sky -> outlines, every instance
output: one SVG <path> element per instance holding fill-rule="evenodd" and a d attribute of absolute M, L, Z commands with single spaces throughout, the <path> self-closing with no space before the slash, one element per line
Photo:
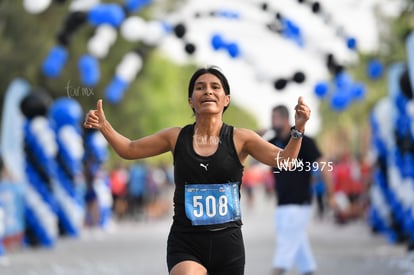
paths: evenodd
<path fill-rule="evenodd" d="M 320 118 L 317 111 L 319 100 L 313 94 L 314 83 L 321 80 L 329 80 L 329 74 L 325 65 L 325 57 L 328 52 L 334 53 L 337 60 L 344 64 L 358 64 L 357 54 L 347 48 L 344 40 L 337 35 L 339 30 L 357 39 L 358 49 L 365 53 L 375 53 L 379 47 L 378 24 L 374 14 L 375 7 L 382 15 L 389 17 L 398 15 L 401 5 L 400 0 L 325 0 L 319 1 L 326 15 L 330 16 L 332 22 L 327 25 L 322 16 L 313 14 L 307 4 L 300 4 L 295 0 L 286 0 L 268 1 L 269 9 L 280 12 L 284 16 L 289 18 L 299 25 L 304 36 L 304 47 L 299 47 L 293 42 L 266 30 L 265 25 L 272 17 L 258 8 L 258 4 L 264 2 L 255 0 L 228 0 L 224 1 L 214 0 L 188 0 L 187 3 L 168 16 L 168 22 L 184 22 L 187 28 L 186 39 L 198 46 L 195 54 L 189 57 L 183 50 L 182 42 L 172 36 L 165 38 L 160 46 L 161 50 L 174 61 L 178 63 L 195 63 L 201 66 L 216 65 L 220 67 L 229 80 L 231 88 L 231 100 L 250 112 L 256 117 L 260 127 L 267 129 L 270 125 L 270 113 L 273 106 L 281 104 L 287 105 L 293 113 L 298 97 L 302 96 L 313 111 L 306 128 L 308 135 L 315 135 L 320 129 Z M 233 59 L 224 51 L 213 51 L 210 40 L 213 33 L 219 33 L 228 41 L 236 42 L 241 50 L 241 57 Z M 289 83 L 283 91 L 277 91 L 273 88 L 272 79 L 282 77 L 291 77 L 295 71 L 303 71 L 306 75 L 306 82 L 302 84 Z M 218 9 L 225 9 L 239 12 L 241 20 L 206 17 L 194 19 L 194 12 L 207 12 Z"/>

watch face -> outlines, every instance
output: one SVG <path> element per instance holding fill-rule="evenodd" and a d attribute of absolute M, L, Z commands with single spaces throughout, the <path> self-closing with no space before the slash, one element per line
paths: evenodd
<path fill-rule="evenodd" d="M 296 129 L 292 129 L 291 132 L 291 136 L 295 138 L 299 138 L 303 137 L 303 134 L 297 130 Z"/>

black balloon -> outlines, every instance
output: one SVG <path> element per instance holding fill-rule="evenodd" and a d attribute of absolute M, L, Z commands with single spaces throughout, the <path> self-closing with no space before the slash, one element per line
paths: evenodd
<path fill-rule="evenodd" d="M 403 94 L 406 98 L 411 99 L 413 98 L 413 91 L 412 84 L 410 80 L 408 68 L 407 70 L 407 67 L 401 75 L 399 81 L 400 87 Z"/>
<path fill-rule="evenodd" d="M 328 54 L 327 56 L 326 65 L 330 73 L 336 75 L 340 73 L 344 70 L 344 66 L 338 64 L 333 54 Z"/>
<path fill-rule="evenodd" d="M 264 2 L 261 4 L 261 8 L 263 11 L 267 11 L 268 9 L 268 3 Z"/>
<path fill-rule="evenodd" d="M 49 107 L 52 101 L 51 97 L 43 90 L 39 89 L 37 89 L 32 91 L 25 97 L 24 97 L 20 104 L 20 108 L 22 112 L 27 119 L 31 119 L 37 116 L 46 116 Z"/>
<path fill-rule="evenodd" d="M 299 84 L 304 82 L 306 79 L 306 77 L 304 73 L 302 72 L 296 72 L 293 76 L 292 80 L 297 83 L 299 83 Z"/>
<path fill-rule="evenodd" d="M 194 53 L 196 49 L 196 46 L 192 43 L 186 43 L 185 48 L 186 53 L 190 55 Z"/>
<path fill-rule="evenodd" d="M 276 11 L 275 17 L 277 20 L 281 20 L 282 18 L 282 17 L 281 13 L 277 12 Z"/>
<path fill-rule="evenodd" d="M 312 5 L 312 12 L 316 14 L 320 12 L 321 10 L 321 6 L 319 2 L 314 2 Z"/>
<path fill-rule="evenodd" d="M 336 62 L 334 58 L 333 54 L 329 53 L 326 58 L 326 64 L 328 68 L 332 68 L 333 66 Z"/>
<path fill-rule="evenodd" d="M 80 26 L 86 22 L 87 18 L 87 14 L 84 12 L 77 11 L 79 12 L 73 12 L 68 15 L 65 20 L 62 28 L 57 35 L 57 39 L 60 44 L 66 46 L 68 45 L 70 41 L 70 37 Z"/>
<path fill-rule="evenodd" d="M 277 90 L 283 90 L 286 86 L 288 82 L 288 80 L 286 79 L 280 78 L 282 79 L 277 79 L 274 83 L 274 88 Z"/>
<path fill-rule="evenodd" d="M 174 27 L 174 32 L 177 38 L 182 38 L 184 37 L 186 32 L 186 28 L 184 24 L 180 23 L 178 24 Z"/>

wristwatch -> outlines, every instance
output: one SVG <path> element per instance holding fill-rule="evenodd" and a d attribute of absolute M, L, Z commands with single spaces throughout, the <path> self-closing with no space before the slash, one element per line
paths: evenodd
<path fill-rule="evenodd" d="M 295 128 L 295 126 L 294 126 L 290 128 L 292 129 L 291 130 L 290 133 L 292 138 L 298 139 L 303 137 L 304 135 L 305 134 L 301 132 Z"/>

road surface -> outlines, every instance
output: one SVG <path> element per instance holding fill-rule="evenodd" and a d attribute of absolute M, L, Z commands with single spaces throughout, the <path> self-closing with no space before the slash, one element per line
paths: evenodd
<path fill-rule="evenodd" d="M 79 239 L 61 238 L 53 249 L 24 249 L 7 253 L 7 258 L 0 267 L 0 275 L 110 275 L 119 274 L 126 275 L 139 274 L 152 275 L 167 274 L 165 259 L 166 241 L 171 219 L 170 215 L 162 219 L 142 221 L 125 221 L 114 224 L 110 231 L 85 230 Z M 309 229 L 312 244 L 319 267 L 318 275 L 365 275 L 369 274 L 382 275 L 403 275 L 414 274 L 414 256 L 410 262 L 404 247 L 389 244 L 380 236 L 373 236 L 362 221 L 341 227 L 334 225 L 329 219 L 324 221 L 313 221 Z M 246 248 L 246 275 L 265 275 L 270 274 L 272 257 L 275 243 L 273 217 L 275 210 L 273 200 L 265 197 L 259 189 L 256 193 L 256 201 L 254 207 L 243 206 L 244 224 L 243 229 Z M 294 269 L 289 275 L 299 274 Z"/>

